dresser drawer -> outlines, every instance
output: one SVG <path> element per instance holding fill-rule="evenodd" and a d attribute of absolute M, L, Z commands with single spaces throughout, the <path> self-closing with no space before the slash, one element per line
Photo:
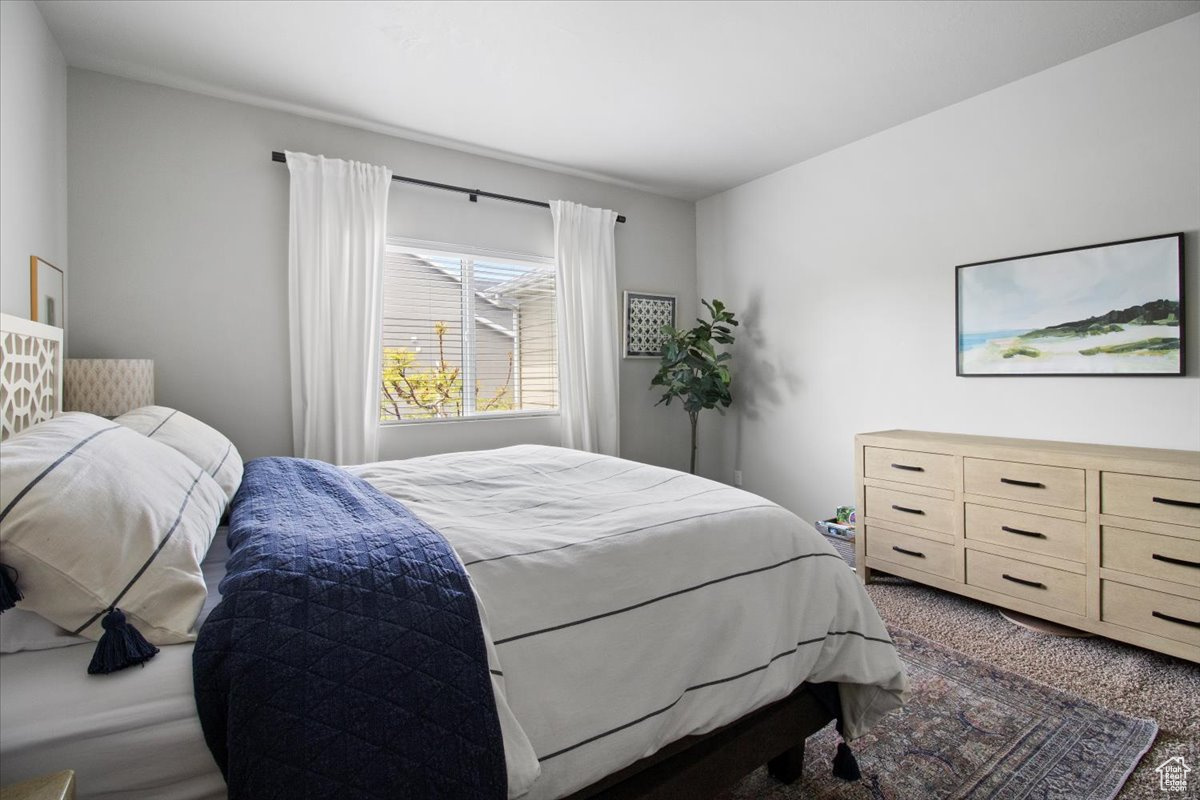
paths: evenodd
<path fill-rule="evenodd" d="M 974 458 L 964 458 L 964 489 L 966 493 L 1017 500 L 1032 503 L 1078 510 L 1083 510 L 1085 497 L 1084 470 L 1079 469 Z"/>
<path fill-rule="evenodd" d="M 1200 527 L 1200 481 L 1105 472 L 1101 476 L 1101 512 L 1112 515 Z"/>
<path fill-rule="evenodd" d="M 1101 545 L 1101 566 L 1107 568 L 1185 584 L 1192 586 L 1200 586 L 1200 540 L 1180 538 L 1107 526 L 1102 526 Z"/>
<path fill-rule="evenodd" d="M 966 552 L 966 584 L 1019 598 L 1081 616 L 1085 613 L 1085 579 L 1083 575 L 1025 562 L 968 548 Z"/>
<path fill-rule="evenodd" d="M 956 578 L 954 559 L 955 548 L 951 545 L 916 536 L 867 525 L 865 531 L 867 556 L 952 579 Z"/>
<path fill-rule="evenodd" d="M 911 493 L 869 486 L 865 488 L 865 517 L 891 521 L 948 534 L 954 531 L 954 501 Z"/>
<path fill-rule="evenodd" d="M 1200 601 L 1111 581 L 1103 580 L 1101 584 L 1101 617 L 1103 621 L 1200 647 Z"/>
<path fill-rule="evenodd" d="M 968 540 L 976 540 L 1083 563 L 1085 555 L 1085 523 L 1012 510 L 966 503 L 965 508 L 965 535 Z"/>
<path fill-rule="evenodd" d="M 949 490 L 955 489 L 954 472 L 954 456 L 937 454 L 872 447 L 864 447 L 864 473 L 866 477 Z"/>

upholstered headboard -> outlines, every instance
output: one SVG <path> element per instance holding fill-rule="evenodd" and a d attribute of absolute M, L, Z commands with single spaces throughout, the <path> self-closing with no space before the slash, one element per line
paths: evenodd
<path fill-rule="evenodd" d="M 63 390 L 63 329 L 6 314 L 0 314 L 0 441 L 32 425 L 61 413 Z"/>

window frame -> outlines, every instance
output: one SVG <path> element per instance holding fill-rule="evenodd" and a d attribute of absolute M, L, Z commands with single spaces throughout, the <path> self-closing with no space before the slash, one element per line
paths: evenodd
<path fill-rule="evenodd" d="M 385 245 L 387 249 L 400 248 L 418 255 L 428 255 L 453 258 L 467 256 L 471 258 L 545 269 L 555 275 L 555 299 L 559 290 L 556 259 L 551 257 L 522 252 L 448 243 L 397 236 L 387 236 Z M 455 417 L 416 419 L 377 420 L 380 427 L 460 423 L 561 416 L 561 406 L 554 409 L 506 411 L 474 412 Z M 383 316 L 381 312 L 379 329 L 377 335 L 381 345 L 379 365 L 382 369 Z M 382 387 L 377 379 L 377 396 L 381 403 L 383 396 Z M 556 357 L 555 368 L 555 380 L 557 385 L 559 373 Z M 556 336 L 558 323 L 557 316 L 555 322 Z"/>

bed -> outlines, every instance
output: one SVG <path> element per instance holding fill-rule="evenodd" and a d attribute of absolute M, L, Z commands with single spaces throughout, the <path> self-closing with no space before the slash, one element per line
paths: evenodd
<path fill-rule="evenodd" d="M 778 506 L 749 493 L 672 470 L 558 448 L 523 446 L 357 466 L 345 471 L 410 510 L 445 538 L 464 567 L 478 603 L 503 739 L 510 797 L 698 797 L 714 794 L 765 762 L 784 781 L 798 777 L 805 738 L 838 717 L 851 740 L 903 702 L 907 682 L 886 630 L 859 583 L 822 536 Z M 142 667 L 103 676 L 85 675 L 92 645 L 83 644 L 0 656 L 0 781 L 9 782 L 66 767 L 77 770 L 81 797 L 215 798 L 225 796 L 225 782 L 206 746 L 193 695 L 193 643 L 169 644 Z M 5 376 L 5 423 L 10 435 L 57 409 L 53 328 L 4 319 L 4 356 L 48 360 L 33 402 Z M 219 533 L 202 561 L 206 597 L 197 630 L 217 604 L 228 552 Z M 828 687 L 840 690 L 831 709 Z M 19 394 L 22 409 L 7 408 Z"/>

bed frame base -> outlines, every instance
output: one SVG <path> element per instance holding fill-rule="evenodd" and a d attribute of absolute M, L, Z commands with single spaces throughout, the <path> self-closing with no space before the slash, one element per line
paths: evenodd
<path fill-rule="evenodd" d="M 792 695 L 712 732 L 682 739 L 606 778 L 569 796 L 565 800 L 694 800 L 715 796 L 728 788 L 765 763 L 772 776 L 785 783 L 792 783 L 802 775 L 805 739 L 825 727 L 833 718 L 825 707 L 802 685 Z"/>
<path fill-rule="evenodd" d="M 803 773 L 805 750 L 804 742 L 801 743 L 767 762 L 768 773 L 777 780 L 786 784 L 791 784 L 800 778 Z"/>

